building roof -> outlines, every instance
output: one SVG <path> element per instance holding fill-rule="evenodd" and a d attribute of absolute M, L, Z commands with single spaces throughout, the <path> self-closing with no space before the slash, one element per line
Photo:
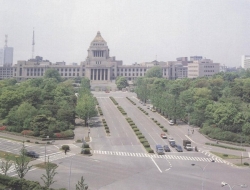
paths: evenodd
<path fill-rule="evenodd" d="M 92 42 L 106 42 L 102 37 L 100 32 L 98 31 L 96 36 Z"/>

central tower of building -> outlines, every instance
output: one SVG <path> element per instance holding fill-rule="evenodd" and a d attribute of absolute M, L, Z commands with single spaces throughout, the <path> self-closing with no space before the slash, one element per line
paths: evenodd
<path fill-rule="evenodd" d="M 115 57 L 110 57 L 109 54 L 109 49 L 106 42 L 101 35 L 102 34 L 98 31 L 96 36 L 90 44 L 90 46 L 88 50 L 88 55 L 85 61 L 81 64 L 85 66 L 85 77 L 89 78 L 92 81 L 98 81 L 98 82 L 102 81 L 106 82 L 116 78 L 116 74 L 117 73 L 113 71 L 116 71 L 117 65 L 122 65 L 122 61 L 117 61 L 116 62 Z"/>

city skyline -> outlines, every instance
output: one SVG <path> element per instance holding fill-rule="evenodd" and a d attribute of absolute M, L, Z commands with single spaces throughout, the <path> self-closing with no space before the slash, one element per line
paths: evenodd
<path fill-rule="evenodd" d="M 33 27 L 35 31 L 35 51 L 34 56 L 38 55 L 53 62 L 64 61 L 68 64 L 74 62 L 79 63 L 87 58 L 87 49 L 97 31 L 101 32 L 103 37 L 108 43 L 110 50 L 110 56 L 115 56 L 119 60 L 123 60 L 124 65 L 130 65 L 135 62 L 139 63 L 156 60 L 163 61 L 174 61 L 178 57 L 187 57 L 198 55 L 211 59 L 222 65 L 239 67 L 241 64 L 241 56 L 250 54 L 250 40 L 247 35 L 250 31 L 250 22 L 248 19 L 249 15 L 250 2 L 243 0 L 239 2 L 222 0 L 218 1 L 160 1 L 124 1 L 105 1 L 85 2 L 76 0 L 71 2 L 63 1 L 31 1 L 22 0 L 20 1 L 2 1 L 0 9 L 0 20 L 3 24 L 0 33 L 0 47 L 4 47 L 4 36 L 8 34 L 8 47 L 14 47 L 14 65 L 19 60 L 26 60 L 31 58 L 32 54 L 32 43 Z"/>

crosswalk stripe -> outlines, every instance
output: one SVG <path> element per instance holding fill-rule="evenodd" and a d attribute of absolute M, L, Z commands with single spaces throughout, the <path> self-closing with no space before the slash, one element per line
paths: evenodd
<path fill-rule="evenodd" d="M 183 156 L 171 155 L 159 155 L 155 154 L 139 153 L 122 152 L 112 151 L 107 151 L 93 150 L 93 153 L 100 154 L 112 155 L 121 156 L 139 157 L 144 157 L 164 159 L 181 160 L 197 161 L 202 162 L 210 162 L 213 160 L 217 160 L 215 161 L 219 163 L 232 164 L 225 161 L 219 158 L 213 157 L 209 158 L 199 157 Z M 67 155 L 61 154 L 62 158 L 64 158 L 71 155 Z M 53 159 L 55 158 L 50 158 Z"/>

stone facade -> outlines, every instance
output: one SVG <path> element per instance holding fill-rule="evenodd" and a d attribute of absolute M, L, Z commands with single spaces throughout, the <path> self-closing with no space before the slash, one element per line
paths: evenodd
<path fill-rule="evenodd" d="M 128 81 L 132 81 L 136 80 L 136 78 L 145 76 L 147 70 L 154 66 L 158 66 L 162 68 L 163 77 L 167 79 L 174 80 L 180 78 L 186 78 L 189 76 L 188 72 L 190 72 L 192 77 L 189 78 L 204 76 L 210 76 L 217 72 L 217 64 L 211 62 L 205 63 L 214 67 L 213 72 L 205 73 L 207 69 L 199 70 L 199 64 L 203 60 L 188 61 L 186 57 L 184 58 L 179 58 L 175 61 L 160 62 L 156 60 L 150 62 L 146 62 L 138 64 L 137 63 L 130 65 L 123 65 L 122 61 L 110 56 L 109 47 L 108 49 L 107 43 L 101 36 L 100 32 L 97 32 L 97 35 L 91 43 L 88 49 L 88 54 L 85 60 L 78 65 L 76 64 L 68 65 L 64 62 L 51 63 L 51 62 L 47 60 L 43 60 L 43 58 L 38 56 L 34 59 L 31 59 L 27 61 L 18 61 L 14 66 L 10 67 L 0 68 L 0 79 L 13 77 L 20 81 L 35 78 L 43 77 L 47 69 L 51 68 L 56 69 L 63 78 L 70 78 L 85 77 L 89 79 L 93 83 L 107 83 L 116 79 L 117 77 L 122 76 L 126 77 Z M 197 71 L 193 71 L 195 67 Z M 8 70 L 8 75 L 3 73 L 6 73 Z M 1 68 L 3 69 L 1 74 Z"/>

